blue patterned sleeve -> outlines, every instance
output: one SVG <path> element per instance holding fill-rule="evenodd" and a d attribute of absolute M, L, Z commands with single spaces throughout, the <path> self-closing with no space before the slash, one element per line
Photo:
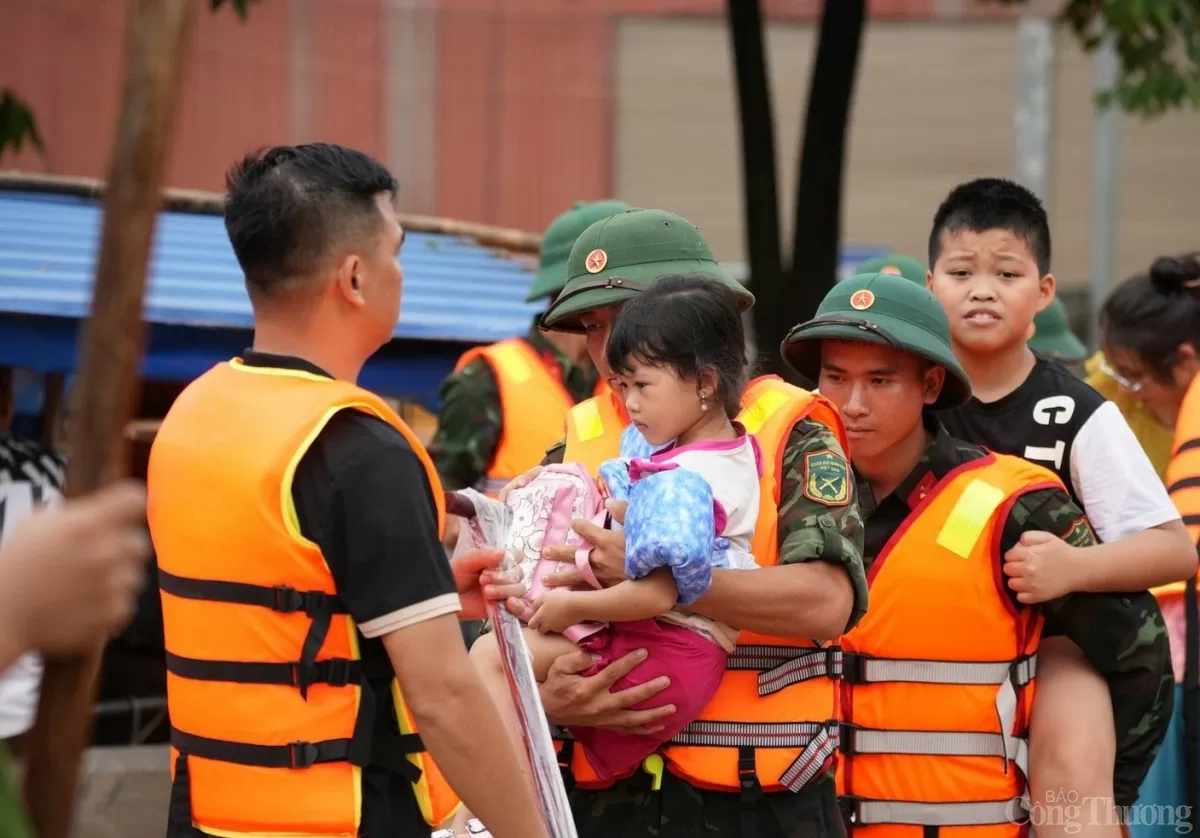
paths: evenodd
<path fill-rule="evenodd" d="M 709 483 L 698 474 L 683 467 L 643 474 L 632 484 L 625 523 L 626 537 L 626 575 L 636 580 L 661 567 L 670 567 L 675 578 L 681 604 L 691 605 L 708 590 L 712 579 L 712 559 L 716 537 L 713 493 Z"/>
<path fill-rule="evenodd" d="M 611 498 L 620 501 L 629 501 L 631 482 L 629 470 L 629 462 L 624 459 L 611 459 L 602 463 L 599 468 L 599 475 L 607 486 Z"/>

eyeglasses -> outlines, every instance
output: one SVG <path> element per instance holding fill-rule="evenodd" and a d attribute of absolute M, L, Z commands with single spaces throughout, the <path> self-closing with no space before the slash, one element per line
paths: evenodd
<path fill-rule="evenodd" d="M 1136 379 L 1129 379 L 1122 376 L 1108 365 L 1102 358 L 1099 362 L 1099 370 L 1104 374 L 1111 378 L 1120 386 L 1131 394 L 1135 394 L 1143 389 L 1145 381 L 1140 378 Z"/>

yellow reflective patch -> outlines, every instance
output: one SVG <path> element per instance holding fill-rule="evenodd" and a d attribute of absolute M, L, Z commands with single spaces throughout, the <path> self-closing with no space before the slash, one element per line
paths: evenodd
<path fill-rule="evenodd" d="M 1002 490 L 977 478 L 969 484 L 957 501 L 947 518 L 936 541 L 938 545 L 964 558 L 969 557 L 979 537 L 997 508 L 1004 500 L 1005 494 Z"/>
<path fill-rule="evenodd" d="M 771 387 L 755 400 L 751 406 L 744 410 L 739 418 L 748 433 L 753 434 L 757 433 L 774 414 L 789 401 L 790 396 Z"/>
<path fill-rule="evenodd" d="M 514 384 L 521 384 L 529 380 L 532 374 L 526 357 L 520 348 L 509 344 L 497 346 L 494 352 L 503 367 L 510 381 Z"/>
<path fill-rule="evenodd" d="M 604 428 L 598 405 L 594 399 L 588 399 L 572 408 L 570 415 L 576 440 L 581 443 L 585 443 L 603 436 Z"/>

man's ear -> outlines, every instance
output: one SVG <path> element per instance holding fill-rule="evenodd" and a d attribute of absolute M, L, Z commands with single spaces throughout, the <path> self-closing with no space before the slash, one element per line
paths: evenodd
<path fill-rule="evenodd" d="M 1038 312 L 1044 311 L 1053 302 L 1056 292 L 1056 280 L 1053 274 L 1048 273 L 1040 279 L 1039 290 Z"/>
<path fill-rule="evenodd" d="M 362 292 L 362 283 L 361 274 L 363 267 L 363 263 L 360 257 L 354 254 L 347 254 L 338 264 L 335 270 L 335 285 L 342 297 L 353 306 L 360 307 L 365 306 L 365 298 Z"/>
<path fill-rule="evenodd" d="M 925 404 L 931 405 L 937 402 L 945 384 L 946 372 L 944 367 L 937 365 L 932 365 L 925 371 L 923 385 L 923 400 Z"/>

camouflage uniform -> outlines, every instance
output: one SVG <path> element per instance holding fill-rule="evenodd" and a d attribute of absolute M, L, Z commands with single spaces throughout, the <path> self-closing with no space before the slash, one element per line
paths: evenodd
<path fill-rule="evenodd" d="M 611 836 L 679 838 L 709 834 L 733 837 L 741 834 L 740 794 L 698 790 L 665 771 L 660 790 L 651 791 L 651 776 L 640 770 L 632 777 L 603 790 L 572 790 L 571 797 L 579 838 L 597 838 Z M 793 428 L 786 443 L 783 457 L 778 528 L 780 564 L 792 564 L 818 559 L 837 562 L 845 568 L 854 589 L 854 604 L 847 631 L 859 621 L 867 609 L 867 583 L 862 558 L 864 531 L 857 497 L 844 506 L 825 506 L 810 499 L 802 490 L 807 482 L 805 455 L 827 451 L 844 458 L 843 450 L 833 433 L 819 423 L 803 420 Z M 838 836 L 844 834 L 831 769 L 796 794 L 788 791 L 764 795 L 757 819 L 758 838 L 793 836 Z M 835 557 L 825 551 L 825 530 L 840 535 Z M 549 450 L 543 463 L 562 462 L 564 447 L 561 443 Z"/>
<path fill-rule="evenodd" d="M 753 811 L 755 835 L 743 835 L 743 797 L 737 792 L 715 792 L 694 788 L 668 772 L 663 773 L 659 790 L 651 790 L 652 776 L 643 770 L 605 790 L 573 789 L 570 796 L 579 838 L 688 838 L 705 835 L 750 838 L 789 838 L 793 836 L 839 836 L 844 834 L 831 772 L 814 779 L 798 793 L 786 791 L 762 795 Z M 660 277 L 675 274 L 707 276 L 730 287 L 744 311 L 752 305 L 753 297 L 717 263 L 698 229 L 681 217 L 655 210 L 632 210 L 590 226 L 574 244 L 568 263 L 570 278 L 560 297 L 542 319 L 542 329 L 582 332 L 581 313 L 621 304 Z M 802 421 L 793 428 L 785 444 L 780 494 L 778 536 L 781 565 L 816 560 L 834 561 L 845 567 L 855 593 L 849 628 L 866 612 L 867 587 L 861 559 L 863 528 L 856 497 L 841 506 L 828 506 L 809 498 L 804 491 L 808 481 L 804 455 L 827 452 L 845 463 L 845 455 L 832 432 L 815 422 Z M 563 461 L 563 443 L 548 450 L 544 463 Z"/>
<path fill-rule="evenodd" d="M 446 379 L 441 386 L 439 397 L 440 404 L 437 430 L 428 450 L 446 490 L 454 491 L 474 486 L 486 472 L 499 446 L 503 424 L 502 408 L 497 380 L 488 362 L 482 358 L 477 358 Z M 576 403 L 594 394 L 598 376 L 590 362 L 575 364 L 552 344 L 540 330 L 534 326 L 524 339 L 544 359 L 551 370 L 556 370 L 567 391 Z"/>
<path fill-rule="evenodd" d="M 1174 682 L 1165 624 L 1155 598 L 1145 591 L 1126 594 L 1075 593 L 1041 605 L 1047 619 L 1043 636 L 1061 634 L 1071 639 L 1108 683 L 1112 699 L 1117 746 L 1114 786 L 1117 805 L 1131 805 L 1164 739 L 1173 710 Z M 891 495 L 876 503 L 869 486 L 859 483 L 859 503 L 867 525 L 864 554 L 868 570 L 883 546 L 923 496 L 921 492 L 961 464 L 985 455 L 985 449 L 951 437 L 930 419 L 935 438 L 916 467 Z M 1000 548 L 1001 556 L 1018 543 L 1022 532 L 1041 530 L 1057 536 L 1076 547 L 1089 547 L 1098 542 L 1083 512 L 1063 489 L 1032 490 L 1015 502 L 1003 531 Z"/>

